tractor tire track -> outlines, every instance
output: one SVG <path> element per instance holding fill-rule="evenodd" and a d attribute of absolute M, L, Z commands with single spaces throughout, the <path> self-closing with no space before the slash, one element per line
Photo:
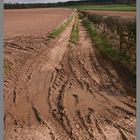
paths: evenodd
<path fill-rule="evenodd" d="M 13 93 L 5 113 L 5 129 L 8 136 L 13 135 L 11 139 L 9 136 L 6 140 L 12 140 L 16 138 L 20 140 L 25 139 L 24 134 L 26 139 L 51 140 L 124 140 L 126 139 L 135 140 L 136 134 L 135 130 L 136 120 L 135 98 L 128 95 L 126 84 L 118 75 L 117 71 L 108 58 L 102 57 L 102 54 L 97 49 L 89 37 L 87 32 L 83 26 L 81 20 L 79 20 L 76 11 L 72 21 L 58 38 L 49 42 L 47 48 L 41 47 L 39 51 L 26 62 L 20 71 L 17 82 L 15 83 Z M 73 25 L 78 21 L 79 29 L 79 40 L 77 44 L 69 43 Z M 20 45 L 16 45 L 17 49 L 19 49 Z M 14 45 L 10 44 L 10 49 Z M 26 133 L 28 129 L 30 133 Z M 106 63 L 105 67 L 104 61 Z"/>

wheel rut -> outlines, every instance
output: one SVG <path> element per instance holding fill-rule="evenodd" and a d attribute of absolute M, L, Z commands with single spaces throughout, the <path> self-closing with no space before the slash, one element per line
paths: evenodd
<path fill-rule="evenodd" d="M 21 140 L 27 138 L 25 139 L 42 140 L 111 140 L 131 140 L 135 140 L 136 111 L 135 108 L 135 98 L 129 96 L 124 84 L 113 65 L 107 58 L 103 58 L 101 53 L 97 49 L 89 37 L 87 32 L 84 28 L 81 21 L 78 18 L 77 13 L 75 13 L 72 21 L 56 40 L 51 41 L 48 43 L 46 48 L 43 47 L 38 50 L 36 54 L 29 58 L 20 68 L 20 72 L 14 85 L 11 97 L 5 113 L 5 129 L 8 136 L 7 140 L 17 139 Z M 79 26 L 79 40 L 77 44 L 70 43 L 70 36 L 76 20 Z M 6 45 L 10 48 L 14 46 L 19 49 L 20 45 L 16 45 L 7 43 Z M 24 49 L 21 51 L 29 51 Z M 106 61 L 106 67 L 104 64 Z"/>

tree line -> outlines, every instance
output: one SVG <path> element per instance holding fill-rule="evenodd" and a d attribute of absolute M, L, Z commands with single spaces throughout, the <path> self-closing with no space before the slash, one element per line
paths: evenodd
<path fill-rule="evenodd" d="M 45 8 L 58 7 L 73 6 L 81 5 L 90 4 L 123 4 L 121 3 L 126 4 L 136 3 L 136 0 L 80 0 L 78 1 L 70 1 L 66 2 L 50 3 L 27 3 L 29 4 L 21 3 L 5 3 L 4 5 L 4 9 L 14 9 L 29 8 Z"/>

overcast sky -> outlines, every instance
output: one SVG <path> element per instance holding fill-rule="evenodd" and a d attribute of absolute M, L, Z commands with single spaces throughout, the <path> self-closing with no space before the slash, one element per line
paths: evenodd
<path fill-rule="evenodd" d="M 65 1 L 74 1 L 74 0 L 4 0 L 5 3 L 38 3 L 41 2 L 41 3 L 49 3 L 50 2 L 52 3 L 52 2 L 65 2 Z M 75 1 L 76 1 L 76 0 Z"/>

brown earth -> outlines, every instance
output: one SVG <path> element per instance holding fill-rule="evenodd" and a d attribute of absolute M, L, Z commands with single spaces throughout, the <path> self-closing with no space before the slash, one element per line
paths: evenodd
<path fill-rule="evenodd" d="M 4 33 L 5 37 L 12 37 L 22 35 L 33 35 L 46 34 L 51 31 L 67 17 L 69 16 L 72 11 L 71 9 L 57 8 L 46 8 L 42 9 L 38 9 L 14 10 L 4 10 Z"/>
<path fill-rule="evenodd" d="M 115 11 L 104 11 L 90 10 L 85 10 L 88 11 L 91 13 L 103 15 L 110 16 L 118 16 L 126 18 L 132 18 L 136 16 L 136 12 L 129 12 Z"/>
<path fill-rule="evenodd" d="M 5 75 L 5 92 L 4 96 L 5 104 L 5 115 L 4 119 L 5 127 L 5 140 L 83 140 L 135 140 L 136 110 L 136 101 L 135 96 L 135 89 L 134 84 L 126 73 L 118 70 L 118 69 L 111 60 L 105 57 L 98 51 L 88 35 L 80 20 L 75 20 L 78 18 L 75 12 L 73 19 L 61 35 L 54 40 L 50 39 L 45 36 L 37 37 L 31 36 L 17 37 L 5 40 L 5 68 L 7 69 Z M 77 46 L 69 42 L 72 28 L 76 21 L 79 21 L 80 33 L 79 41 Z"/>

